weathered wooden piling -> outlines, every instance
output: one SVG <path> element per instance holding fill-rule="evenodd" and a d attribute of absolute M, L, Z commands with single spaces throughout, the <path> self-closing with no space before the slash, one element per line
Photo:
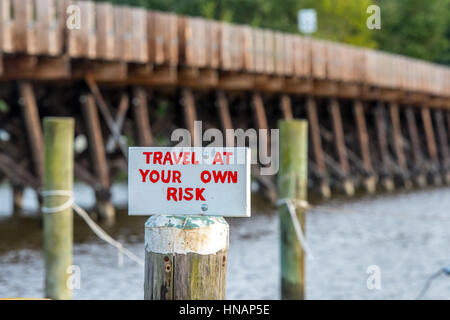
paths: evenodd
<path fill-rule="evenodd" d="M 23 201 L 24 187 L 20 185 L 14 184 L 12 186 L 13 210 L 13 215 L 17 217 L 21 215 L 23 208 L 22 203 L 23 205 Z"/>
<path fill-rule="evenodd" d="M 430 113 L 430 109 L 424 106 L 421 110 L 421 114 L 423 122 L 424 130 L 425 130 L 426 144 L 429 157 L 431 161 L 431 172 L 433 184 L 438 185 L 442 185 L 442 179 L 439 172 L 439 160 L 434 131 Z"/>
<path fill-rule="evenodd" d="M 279 199 L 286 201 L 306 201 L 307 197 L 307 166 L 308 158 L 307 154 L 308 136 L 308 126 L 307 121 L 303 120 L 279 121 L 280 135 L 280 168 L 278 177 Z M 287 205 L 280 203 L 279 210 L 280 221 L 281 255 L 281 295 L 282 299 L 304 299 L 305 295 L 305 275 L 304 252 L 298 240 L 292 220 Z M 296 205 L 296 216 L 304 232 L 305 230 L 305 209 Z"/>
<path fill-rule="evenodd" d="M 378 102 L 376 107 L 374 111 L 375 115 L 376 128 L 378 141 L 379 150 L 382 164 L 382 177 L 380 181 L 384 189 L 389 192 L 395 189 L 394 180 L 393 182 L 392 174 L 394 170 L 392 160 L 390 156 L 389 149 L 388 139 L 387 134 L 387 127 L 385 115 L 385 111 L 384 106 L 382 102 Z"/>
<path fill-rule="evenodd" d="M 329 109 L 330 115 L 332 119 L 334 136 L 336 145 L 336 149 L 338 156 L 339 160 L 340 168 L 345 175 L 344 180 L 342 184 L 344 192 L 350 196 L 354 195 L 355 191 L 353 183 L 350 176 L 350 168 L 347 155 L 347 150 L 345 144 L 343 127 L 342 123 L 342 119 L 338 100 L 334 98 L 330 100 Z"/>
<path fill-rule="evenodd" d="M 392 127 L 392 133 L 393 143 L 395 155 L 400 172 L 400 174 L 403 184 L 406 189 L 411 189 L 413 185 L 410 179 L 407 164 L 406 157 L 404 153 L 404 142 L 401 127 L 399 108 L 397 103 L 390 103 L 389 108 L 390 115 Z"/>
<path fill-rule="evenodd" d="M 71 195 L 73 182 L 74 162 L 73 148 L 74 132 L 74 120 L 70 118 L 52 118 L 44 118 L 44 134 L 45 164 L 43 197 L 43 223 L 45 270 L 45 297 L 53 299 L 72 299 L 72 292 L 68 285 L 70 274 L 67 269 L 72 263 L 73 219 L 71 204 Z"/>
<path fill-rule="evenodd" d="M 81 97 L 82 110 L 87 132 L 89 149 L 93 167 L 93 170 L 101 186 L 106 190 L 110 190 L 111 183 L 109 173 L 109 167 L 108 165 L 99 116 L 93 95 L 88 94 Z M 97 201 L 96 204 L 98 214 L 103 223 L 110 225 L 114 223 L 115 219 L 115 209 L 110 198 L 102 194 L 96 194 Z"/>
<path fill-rule="evenodd" d="M 331 195 L 331 190 L 330 190 L 327 172 L 321 140 L 320 127 L 317 112 L 317 108 L 315 99 L 311 96 L 309 96 L 306 103 L 307 105 L 307 111 L 310 128 L 311 137 L 313 152 L 315 163 L 319 172 L 321 181 L 320 182 L 320 193 L 323 198 L 329 198 Z"/>
<path fill-rule="evenodd" d="M 374 172 L 373 167 L 371 160 L 369 146 L 369 136 L 367 130 L 366 120 L 365 116 L 363 103 L 359 100 L 354 100 L 354 114 L 356 122 L 358 132 L 360 151 L 363 164 L 365 172 L 364 183 L 367 192 L 373 194 L 376 190 L 376 186 L 377 178 Z"/>
<path fill-rule="evenodd" d="M 408 107 L 405 111 L 405 114 L 407 122 L 409 135 L 411 143 L 413 159 L 414 159 L 415 182 L 419 187 L 423 187 L 427 184 L 424 167 L 424 163 L 417 126 L 414 112 L 412 108 Z"/>
<path fill-rule="evenodd" d="M 144 299 L 149 300 L 214 300 L 225 299 L 226 275 L 229 234 L 229 226 L 223 217 L 201 216 L 168 216 L 156 215 L 149 218 L 145 225 L 145 268 Z"/>

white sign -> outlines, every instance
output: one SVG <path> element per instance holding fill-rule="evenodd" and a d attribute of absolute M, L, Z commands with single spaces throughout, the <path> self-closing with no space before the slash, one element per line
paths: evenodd
<path fill-rule="evenodd" d="M 300 31 L 301 32 L 305 34 L 311 34 L 317 31 L 317 14 L 315 9 L 303 9 L 298 11 L 298 27 Z"/>
<path fill-rule="evenodd" d="M 128 180 L 128 207 L 129 215 L 198 215 L 235 216 L 250 217 L 250 149 L 242 147 L 238 148 L 212 147 L 205 148 L 197 147 L 156 148 L 152 147 L 129 147 Z"/>

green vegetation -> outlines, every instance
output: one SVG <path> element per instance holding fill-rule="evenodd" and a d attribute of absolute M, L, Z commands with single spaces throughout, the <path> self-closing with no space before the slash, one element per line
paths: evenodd
<path fill-rule="evenodd" d="M 446 64 L 450 63 L 450 0 L 110 0 L 114 3 L 141 6 L 147 8 L 220 20 L 295 33 L 297 29 L 297 11 L 302 8 L 315 8 L 318 13 L 318 32 L 313 36 L 321 38 L 367 47 L 374 48 Z M 381 30 L 369 30 L 366 26 L 366 19 L 370 16 L 366 11 L 367 7 L 372 4 L 380 5 L 381 11 Z"/>

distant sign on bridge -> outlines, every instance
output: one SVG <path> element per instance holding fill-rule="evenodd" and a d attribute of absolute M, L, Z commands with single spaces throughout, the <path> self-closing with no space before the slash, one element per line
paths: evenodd
<path fill-rule="evenodd" d="M 317 31 L 317 14 L 315 9 L 302 9 L 298 11 L 298 25 L 299 31 L 303 33 L 304 34 L 311 34 Z"/>
<path fill-rule="evenodd" d="M 155 214 L 170 215 L 203 215 L 226 216 L 239 216 L 246 217 L 250 216 L 250 148 L 209 148 L 194 147 L 190 148 L 148 147 L 130 147 L 129 152 L 128 183 L 128 210 L 130 215 L 151 215 Z"/>

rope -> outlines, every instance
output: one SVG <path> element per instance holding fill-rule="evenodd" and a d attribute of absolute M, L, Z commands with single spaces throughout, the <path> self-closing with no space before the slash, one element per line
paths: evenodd
<path fill-rule="evenodd" d="M 118 251 L 118 263 L 121 268 L 123 265 L 123 255 L 127 256 L 131 260 L 144 267 L 144 261 L 133 253 L 124 247 L 122 243 L 114 239 L 103 230 L 99 225 L 95 223 L 86 211 L 76 204 L 73 200 L 73 195 L 72 191 L 68 190 L 47 190 L 40 193 L 43 197 L 54 196 L 59 196 L 68 197 L 68 200 L 61 205 L 53 207 L 42 207 L 42 212 L 47 214 L 48 213 L 57 213 L 72 207 L 75 212 L 81 217 L 95 234 L 101 239 L 111 245 L 115 247 Z"/>
<path fill-rule="evenodd" d="M 44 197 L 53 196 L 68 197 L 68 199 L 62 204 L 58 206 L 52 207 L 48 207 L 42 206 L 41 210 L 44 214 L 48 214 L 57 213 L 65 210 L 71 207 L 73 203 L 73 198 L 72 191 L 66 190 L 45 190 L 47 191 L 42 191 L 41 194 Z"/>
<path fill-rule="evenodd" d="M 290 214 L 293 225 L 299 242 L 304 251 L 308 258 L 314 259 L 312 252 L 307 242 L 296 214 L 296 208 L 308 209 L 310 206 L 308 202 L 303 200 L 300 200 L 284 198 L 277 200 L 277 206 L 286 205 Z"/>

